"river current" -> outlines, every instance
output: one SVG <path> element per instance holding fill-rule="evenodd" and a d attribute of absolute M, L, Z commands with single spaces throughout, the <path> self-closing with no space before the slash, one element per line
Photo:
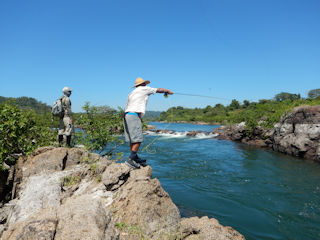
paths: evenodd
<path fill-rule="evenodd" d="M 207 216 L 215 218 L 223 225 L 230 226 L 237 230 L 248 239 L 292 239 L 297 240 L 320 239 L 320 164 L 292 157 L 271 151 L 229 141 L 218 140 L 209 136 L 188 137 L 183 132 L 197 130 L 209 132 L 219 126 L 207 125 L 150 123 L 160 129 L 167 129 L 177 131 L 182 134 L 146 135 L 140 156 L 147 159 L 153 170 L 153 176 L 159 179 L 163 187 L 170 195 L 173 201 L 179 208 L 182 216 Z M 129 153 L 127 144 L 118 150 L 124 152 L 126 158 Z"/>

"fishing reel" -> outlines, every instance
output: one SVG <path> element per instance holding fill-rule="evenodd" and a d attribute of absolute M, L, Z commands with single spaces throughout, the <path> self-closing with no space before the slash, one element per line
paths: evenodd
<path fill-rule="evenodd" d="M 168 98 L 168 93 L 164 93 L 164 97 L 167 98 Z"/>

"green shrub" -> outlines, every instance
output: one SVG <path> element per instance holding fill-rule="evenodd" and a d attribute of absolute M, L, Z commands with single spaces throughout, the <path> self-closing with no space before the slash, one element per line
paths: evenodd
<path fill-rule="evenodd" d="M 20 154 L 25 155 L 33 151 L 40 146 L 43 146 L 51 144 L 55 141 L 56 134 L 47 124 L 51 121 L 44 115 L 38 115 L 33 112 L 19 109 L 16 105 L 8 103 L 0 104 L 0 150 L 0 169 L 3 170 L 3 163 L 5 162 L 10 165 L 14 164 L 16 160 L 15 156 Z"/>
<path fill-rule="evenodd" d="M 294 109 L 295 107 L 303 105 L 319 105 L 320 103 L 319 99 L 292 99 L 283 99 L 282 101 L 268 100 L 262 100 L 257 103 L 253 102 L 245 101 L 243 105 L 239 109 L 238 102 L 234 101 L 228 106 L 224 106 L 220 104 L 217 104 L 213 107 L 207 107 L 203 109 L 195 108 L 197 109 L 192 109 L 177 107 L 173 107 L 162 113 L 159 120 L 172 122 L 183 121 L 202 121 L 210 123 L 231 124 L 246 122 L 248 132 L 253 130 L 256 126 L 261 125 L 268 128 L 272 128 L 275 123 L 279 122 L 281 117 Z"/>
<path fill-rule="evenodd" d="M 109 145 L 115 145 L 120 144 L 123 142 L 118 135 L 123 132 L 122 111 L 101 111 L 101 107 L 92 106 L 87 102 L 83 108 L 85 111 L 85 113 L 79 115 L 76 120 L 77 125 L 83 130 L 77 133 L 76 141 L 78 144 L 82 144 L 90 151 L 99 151 L 99 153 L 103 152 L 105 148 Z M 112 152 L 109 153 L 112 154 Z"/>

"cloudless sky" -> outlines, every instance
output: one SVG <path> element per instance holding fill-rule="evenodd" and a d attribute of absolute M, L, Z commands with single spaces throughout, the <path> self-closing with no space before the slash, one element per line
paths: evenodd
<path fill-rule="evenodd" d="M 129 92 L 137 76 L 151 81 L 150 86 L 168 88 L 175 92 L 199 94 L 232 99 L 245 100 L 271 99 L 275 94 L 283 91 L 300 94 L 304 97 L 310 89 L 320 88 L 320 0 L 147 0 L 57 0 L 53 1 L 35 0 L 0 0 L 0 96 L 13 97 L 26 96 L 33 97 L 50 105 L 62 94 L 62 87 L 68 86 L 75 90 L 71 97 L 74 112 L 81 111 L 81 107 L 87 100 L 94 104 L 124 107 Z M 174 95 L 166 99 L 160 94 L 149 98 L 148 110 L 165 110 L 171 106 L 202 107 L 218 103 L 229 104 L 230 101 Z"/>

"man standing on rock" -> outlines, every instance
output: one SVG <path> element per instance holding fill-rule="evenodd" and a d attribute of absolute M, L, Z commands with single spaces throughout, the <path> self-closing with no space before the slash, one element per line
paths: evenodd
<path fill-rule="evenodd" d="M 63 137 L 65 134 L 66 138 L 66 145 L 71 148 L 71 136 L 74 131 L 73 124 L 72 114 L 71 109 L 71 105 L 70 96 L 73 90 L 68 87 L 64 87 L 63 90 L 63 95 L 61 99 L 61 102 L 63 113 L 62 117 L 60 117 L 60 124 L 59 128 L 58 135 L 59 146 L 61 147 L 63 142 Z"/>
<path fill-rule="evenodd" d="M 142 117 L 144 116 L 149 96 L 152 94 L 158 93 L 173 94 L 173 92 L 167 89 L 161 88 L 153 88 L 146 86 L 151 82 L 148 80 L 143 80 L 141 77 L 137 78 L 133 87 L 135 89 L 129 94 L 125 110 L 124 121 L 124 125 L 126 141 L 130 143 L 130 147 L 131 153 L 128 159 L 125 163 L 132 168 L 139 168 L 146 165 L 146 160 L 142 159 L 138 157 L 137 153 L 141 144 L 143 140 L 142 123 Z"/>

